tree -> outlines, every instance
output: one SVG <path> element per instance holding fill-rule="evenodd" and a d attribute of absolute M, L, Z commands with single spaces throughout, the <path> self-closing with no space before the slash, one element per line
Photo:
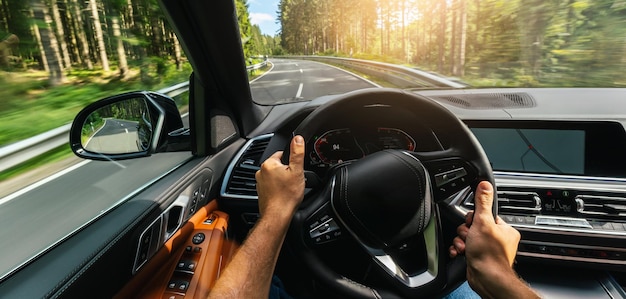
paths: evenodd
<path fill-rule="evenodd" d="M 43 2 L 43 0 L 31 0 L 32 9 L 34 18 L 37 23 L 34 25 L 40 37 L 41 43 L 41 52 L 43 53 L 46 60 L 49 72 L 49 85 L 54 86 L 61 84 L 65 77 L 62 71 L 61 62 L 59 58 L 59 51 L 56 39 L 51 29 L 51 19 L 48 12 L 48 9 Z"/>
<path fill-rule="evenodd" d="M 92 14 L 93 25 L 95 32 L 95 36 L 97 43 L 98 49 L 103 70 L 106 72 L 110 71 L 107 53 L 102 30 L 102 26 L 99 15 L 98 10 L 98 6 L 95 0 L 89 0 L 89 3 Z"/>

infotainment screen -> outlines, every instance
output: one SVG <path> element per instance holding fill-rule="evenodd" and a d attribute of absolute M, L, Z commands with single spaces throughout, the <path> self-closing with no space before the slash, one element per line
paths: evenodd
<path fill-rule="evenodd" d="M 585 130 L 549 129 L 502 128 L 471 128 L 472 131 L 483 147 L 491 163 L 494 170 L 505 171 L 533 172 L 542 173 L 581 175 L 585 174 Z"/>

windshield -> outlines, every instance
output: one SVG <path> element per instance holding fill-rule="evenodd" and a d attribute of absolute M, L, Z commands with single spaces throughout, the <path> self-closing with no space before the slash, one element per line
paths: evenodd
<path fill-rule="evenodd" d="M 499 0 L 350 0 L 340 1 L 318 0 L 293 0 L 271 1 L 255 0 L 249 2 L 252 38 L 245 43 L 251 57 L 270 57 L 271 64 L 266 75 L 252 84 L 253 97 L 258 103 L 267 104 L 306 100 L 320 96 L 375 86 L 421 89 L 475 87 L 622 87 L 626 82 L 626 75 L 623 70 L 626 65 L 626 4 L 621 1 L 601 0 L 560 0 L 556 1 L 524 0 L 503 1 Z M 388 64 L 376 64 L 371 62 L 383 62 Z"/>

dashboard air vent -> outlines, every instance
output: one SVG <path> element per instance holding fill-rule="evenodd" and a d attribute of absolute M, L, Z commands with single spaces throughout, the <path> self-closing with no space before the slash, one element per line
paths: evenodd
<path fill-rule="evenodd" d="M 451 105 L 467 109 L 486 109 L 491 108 L 495 109 L 510 108 L 527 108 L 536 106 L 536 103 L 534 99 L 530 94 L 522 92 L 516 92 L 514 93 L 485 93 L 465 94 L 445 95 L 431 96 L 433 99 L 451 104 Z"/>
<path fill-rule="evenodd" d="M 579 214 L 587 216 L 594 216 L 602 218 L 622 218 L 626 217 L 626 198 L 623 197 L 611 196 L 593 195 L 581 194 L 575 197 L 576 210 Z"/>
<path fill-rule="evenodd" d="M 534 192 L 512 191 L 497 191 L 498 201 L 499 212 L 521 214 L 536 214 L 540 213 L 542 208 L 541 203 L 542 205 L 541 199 L 538 194 Z M 474 209 L 474 202 L 473 197 L 465 201 L 463 205 L 468 209 Z"/>
<path fill-rule="evenodd" d="M 229 166 L 222 189 L 221 195 L 227 197 L 250 199 L 257 199 L 255 174 L 260 168 L 261 161 L 263 154 L 269 143 L 272 136 L 271 134 L 257 137 L 250 140 L 243 148 L 234 160 L 236 162 Z"/>

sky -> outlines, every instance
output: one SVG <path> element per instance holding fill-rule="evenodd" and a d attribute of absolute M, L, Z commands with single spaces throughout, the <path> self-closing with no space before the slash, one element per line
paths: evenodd
<path fill-rule="evenodd" d="M 276 23 L 277 18 L 276 11 L 278 10 L 278 6 L 279 0 L 248 0 L 249 8 L 249 14 L 251 23 L 259 25 L 262 33 L 273 36 L 277 34 L 278 30 L 280 29 L 280 25 Z"/>

